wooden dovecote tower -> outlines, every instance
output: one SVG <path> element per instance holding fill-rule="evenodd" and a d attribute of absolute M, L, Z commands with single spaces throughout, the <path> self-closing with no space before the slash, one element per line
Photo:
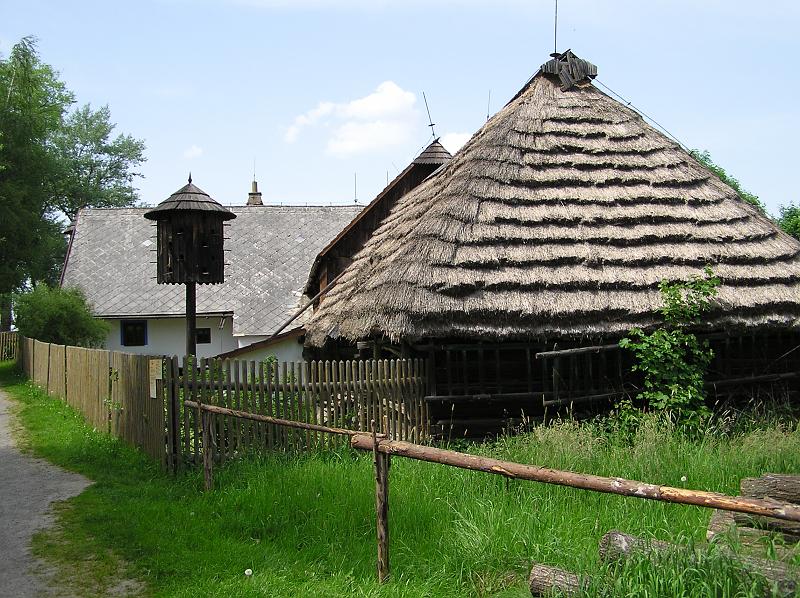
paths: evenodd
<path fill-rule="evenodd" d="M 219 284 L 224 282 L 224 241 L 223 228 L 224 222 L 236 218 L 234 214 L 193 184 L 190 174 L 187 185 L 176 191 L 156 207 L 144 214 L 145 218 L 156 221 L 157 229 L 157 283 L 162 284 L 186 284 L 187 356 L 196 354 L 196 284 Z"/>

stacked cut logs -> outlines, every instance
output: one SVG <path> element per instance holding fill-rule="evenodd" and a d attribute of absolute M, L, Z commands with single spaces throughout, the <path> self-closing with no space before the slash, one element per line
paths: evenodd
<path fill-rule="evenodd" d="M 800 524 L 779 519 L 715 510 L 708 525 L 707 536 L 708 541 L 721 538 L 733 532 L 744 549 L 744 553 L 731 551 L 723 542 L 719 542 L 719 550 L 724 556 L 736 560 L 744 569 L 761 575 L 770 582 L 778 596 L 796 596 L 800 590 L 800 581 L 797 570 L 781 560 L 770 560 L 750 555 L 747 550 L 748 546 L 763 545 L 763 537 L 778 533 L 788 548 L 777 546 L 776 553 L 778 557 L 789 558 L 800 551 Z M 686 552 L 689 557 L 692 549 L 656 540 L 648 540 L 613 530 L 601 538 L 599 549 L 601 560 L 608 562 L 618 561 L 634 554 L 642 554 L 656 556 L 674 552 Z M 590 578 L 550 566 L 534 563 L 529 578 L 529 586 L 533 596 L 545 596 L 555 592 L 564 596 L 574 596 L 590 584 Z M 800 476 L 780 474 L 765 474 L 760 477 L 742 479 L 740 487 L 742 496 L 750 498 L 767 498 L 800 505 Z M 704 549 L 698 546 L 694 553 Z"/>

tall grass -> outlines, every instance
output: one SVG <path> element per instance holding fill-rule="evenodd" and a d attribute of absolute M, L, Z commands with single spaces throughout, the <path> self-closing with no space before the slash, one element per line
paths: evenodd
<path fill-rule="evenodd" d="M 230 463 L 216 471 L 214 492 L 203 493 L 201 474 L 192 470 L 172 479 L 137 452 L 86 426 L 68 407 L 12 377 L 8 366 L 0 366 L 0 380 L 19 401 L 29 444 L 36 453 L 97 481 L 60 511 L 63 537 L 91 546 L 98 552 L 111 549 L 128 561 L 156 596 L 528 596 L 526 577 L 533 560 L 596 576 L 611 575 L 598 561 L 598 539 L 610 529 L 671 541 L 703 542 L 710 512 L 704 509 L 614 496 L 503 478 L 394 457 L 390 474 L 390 537 L 391 581 L 382 587 L 375 582 L 374 482 L 370 455 L 341 450 L 295 457 L 271 456 Z M 800 432 L 795 425 L 777 424 L 730 434 L 711 433 L 699 439 L 683 437 L 661 420 L 648 420 L 629 444 L 619 441 L 601 425 L 562 421 L 489 444 L 468 446 L 471 452 L 537 465 L 736 494 L 740 478 L 766 472 L 800 472 Z M 616 596 L 638 588 L 650 596 L 700 595 L 745 596 L 758 594 L 717 560 L 692 565 L 700 572 L 692 577 L 684 565 L 660 569 L 644 563 L 625 566 L 604 587 Z M 710 594 L 696 593 L 700 578 Z"/>

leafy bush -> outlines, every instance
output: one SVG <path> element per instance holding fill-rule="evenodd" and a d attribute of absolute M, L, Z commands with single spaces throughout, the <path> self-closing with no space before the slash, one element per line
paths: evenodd
<path fill-rule="evenodd" d="M 790 235 L 800 240 L 800 206 L 793 204 L 788 204 L 790 205 L 780 207 L 780 214 L 778 221 L 780 228 Z"/>
<path fill-rule="evenodd" d="M 704 402 L 704 374 L 714 354 L 706 341 L 701 341 L 687 329 L 699 321 L 701 315 L 709 309 L 720 282 L 706 266 L 704 277 L 694 277 L 687 282 L 671 283 L 663 280 L 659 286 L 664 303 L 660 311 L 666 324 L 649 334 L 637 328 L 630 331 L 629 337 L 621 340 L 619 346 L 633 350 L 638 362 L 632 369 L 644 375 L 644 389 L 635 397 L 640 406 L 674 415 L 680 424 L 695 427 L 702 423 L 709 414 Z M 621 403 L 619 411 L 622 419 L 630 419 L 634 405 L 631 401 Z"/>
<path fill-rule="evenodd" d="M 109 324 L 93 317 L 84 295 L 78 288 L 51 288 L 44 285 L 38 285 L 32 291 L 14 296 L 14 307 L 17 329 L 25 336 L 47 342 L 76 346 L 95 347 L 102 345 L 109 330 Z"/>

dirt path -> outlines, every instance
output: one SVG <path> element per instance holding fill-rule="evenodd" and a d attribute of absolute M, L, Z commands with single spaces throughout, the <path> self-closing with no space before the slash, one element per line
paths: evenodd
<path fill-rule="evenodd" d="M 0 597 L 32 597 L 47 593 L 46 582 L 32 570 L 39 564 L 30 552 L 31 538 L 36 531 L 53 523 L 49 511 L 52 502 L 66 499 L 80 493 L 91 483 L 87 478 L 64 470 L 44 461 L 21 453 L 14 444 L 11 432 L 13 421 L 10 401 L 5 393 L 0 389 Z"/>

